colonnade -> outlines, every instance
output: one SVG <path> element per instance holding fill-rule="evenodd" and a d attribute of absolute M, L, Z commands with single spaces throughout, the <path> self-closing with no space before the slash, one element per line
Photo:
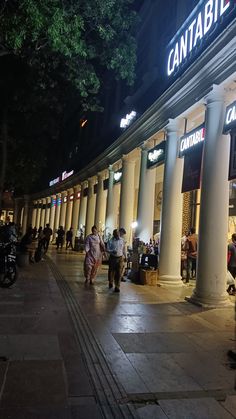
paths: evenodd
<path fill-rule="evenodd" d="M 48 222 L 55 232 L 60 224 L 68 230 L 72 225 L 75 236 L 79 228 L 83 228 L 85 235 L 89 234 L 94 223 L 100 231 L 112 233 L 113 229 L 119 226 L 126 228 L 128 245 L 132 244 L 132 222 L 137 221 L 136 235 L 146 243 L 153 235 L 155 183 L 155 170 L 147 167 L 148 150 L 150 146 L 147 141 L 139 150 L 138 158 L 131 153 L 121 157 L 122 173 L 119 185 L 114 181 L 116 165 L 112 165 L 95 175 L 75 186 L 34 202 L 34 206 L 30 222 L 37 227 L 42 226 Z M 226 274 L 227 225 L 228 215 L 228 184 L 229 136 L 222 135 L 225 110 L 223 92 L 218 88 L 213 88 L 212 92 L 205 98 L 206 114 L 206 133 L 203 163 L 199 233 L 199 246 L 196 287 L 190 300 L 196 303 L 204 305 L 223 305 L 229 303 L 225 289 Z M 178 118 L 170 121 L 165 128 L 166 136 L 166 149 L 163 184 L 163 193 L 161 221 L 159 272 L 159 283 L 163 286 L 183 286 L 180 274 L 182 222 L 182 208 L 183 196 L 181 192 L 183 173 L 183 160 L 178 157 L 179 122 Z M 137 208 L 135 208 L 135 188 L 137 163 L 140 168 L 139 174 Z M 23 218 L 24 228 L 26 227 L 29 202 L 27 201 Z M 218 237 L 214 237 L 214 225 L 218 225 Z"/>

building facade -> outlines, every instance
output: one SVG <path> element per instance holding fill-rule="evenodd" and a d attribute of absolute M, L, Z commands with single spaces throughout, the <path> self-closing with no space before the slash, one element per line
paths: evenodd
<path fill-rule="evenodd" d="M 54 231 L 61 225 L 68 229 L 71 225 L 76 232 L 82 227 L 88 235 L 93 224 L 106 234 L 118 226 L 126 228 L 128 244 L 132 244 L 133 233 L 146 243 L 160 230 L 159 284 L 165 286 L 183 286 L 180 274 L 182 232 L 194 224 L 199 234 L 199 242 L 196 287 L 190 300 L 198 304 L 209 306 L 218 306 L 228 304 L 228 298 L 225 290 L 227 267 L 226 260 L 228 233 L 234 231 L 234 209 L 236 169 L 234 159 L 235 150 L 236 108 L 236 38 L 235 0 L 202 0 L 193 4 L 192 12 L 177 18 L 183 23 L 166 47 L 166 53 L 163 65 L 167 86 L 163 93 L 140 115 L 130 106 L 123 118 L 126 122 L 119 137 L 83 169 L 60 182 L 60 176 L 48 189 L 29 197 L 25 197 L 21 219 L 24 231 L 29 223 L 37 227 L 49 223 Z M 19 220 L 20 205 L 15 213 L 15 221 Z M 134 221 L 138 225 L 134 232 Z"/>

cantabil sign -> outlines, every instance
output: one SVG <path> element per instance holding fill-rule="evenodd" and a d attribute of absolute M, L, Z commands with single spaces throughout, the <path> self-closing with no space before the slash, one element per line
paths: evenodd
<path fill-rule="evenodd" d="M 166 143 L 167 142 L 163 141 L 148 152 L 147 163 L 147 168 L 155 167 L 160 165 L 160 164 L 164 163 L 165 157 L 165 147 Z"/>
<path fill-rule="evenodd" d="M 202 125 L 200 126 L 194 130 L 188 133 L 184 136 L 180 138 L 179 151 L 179 157 L 182 157 L 192 151 L 194 151 L 195 147 L 203 142 L 205 138 L 205 127 L 206 126 Z"/>
<path fill-rule="evenodd" d="M 188 63 L 190 59 L 192 59 L 195 54 L 204 49 L 205 45 L 205 40 L 211 36 L 212 41 L 222 28 L 223 30 L 226 17 L 233 8 L 236 0 L 201 0 L 183 25 L 169 44 L 167 64 L 167 75 L 170 76 L 178 72 L 182 65 Z M 216 28 L 218 29 L 216 35 L 215 34 Z"/>
<path fill-rule="evenodd" d="M 232 129 L 232 128 L 236 128 L 236 101 L 230 105 L 226 108 L 226 112 L 224 128 L 224 133 L 226 133 Z"/>

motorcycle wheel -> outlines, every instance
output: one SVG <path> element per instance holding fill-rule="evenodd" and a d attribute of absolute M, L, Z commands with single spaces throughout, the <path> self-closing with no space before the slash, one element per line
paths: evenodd
<path fill-rule="evenodd" d="M 9 266 L 7 270 L 8 271 L 3 274 L 0 274 L 0 287 L 4 288 L 8 288 L 9 287 L 16 281 L 17 277 L 17 273 L 16 266 Z"/>

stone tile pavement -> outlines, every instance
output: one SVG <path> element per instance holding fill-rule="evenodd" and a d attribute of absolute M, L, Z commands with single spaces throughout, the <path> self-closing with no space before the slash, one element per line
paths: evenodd
<path fill-rule="evenodd" d="M 107 267 L 103 265 L 94 286 L 84 286 L 82 263 L 84 257 L 70 251 L 56 252 L 53 248 L 49 254 L 60 274 L 65 280 L 73 295 L 75 309 L 77 304 L 80 309 L 84 328 L 88 327 L 112 375 L 122 390 L 124 400 L 117 400 L 118 405 L 129 402 L 134 408 L 138 418 L 176 419 L 232 419 L 236 416 L 235 366 L 227 356 L 227 350 L 235 348 L 235 308 L 233 299 L 230 307 L 208 310 L 192 305 L 184 300 L 185 295 L 190 295 L 193 286 L 167 290 L 159 287 L 139 286 L 128 281 L 122 284 L 121 293 L 117 295 L 107 288 Z M 104 410 L 100 406 L 89 363 L 75 336 L 76 317 L 73 324 L 69 312 L 70 300 L 63 298 L 49 263 L 44 261 L 21 271 L 19 281 L 9 290 L 0 290 L 0 355 L 8 359 L 0 362 L 0 419 L 11 418 L 69 418 L 104 418 Z"/>

